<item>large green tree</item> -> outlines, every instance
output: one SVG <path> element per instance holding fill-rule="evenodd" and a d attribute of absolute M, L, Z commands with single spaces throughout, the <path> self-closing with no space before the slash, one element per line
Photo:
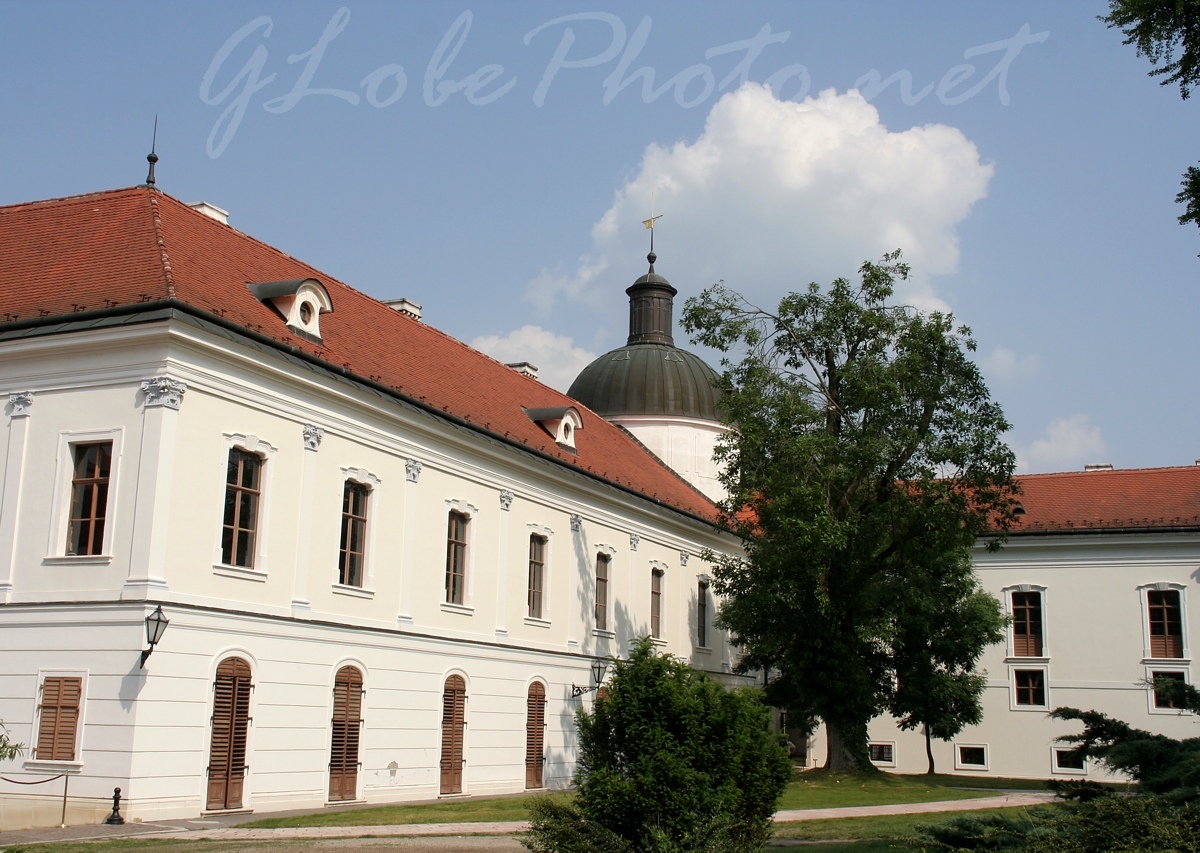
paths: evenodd
<path fill-rule="evenodd" d="M 1162 77 L 1161 85 L 1179 84 L 1181 99 L 1188 100 L 1192 87 L 1200 85 L 1200 0 L 1110 0 L 1110 14 L 1099 19 L 1111 27 L 1120 29 L 1126 37 L 1124 43 L 1134 45 L 1138 55 L 1147 57 L 1154 67 L 1148 74 Z M 1185 213 L 1178 217 L 1181 224 L 1191 222 L 1200 227 L 1200 168 L 1193 166 L 1185 171 L 1176 201 L 1185 205 Z"/>
<path fill-rule="evenodd" d="M 729 497 L 724 506 L 728 522 L 744 543 L 744 558 L 713 555 L 715 588 L 724 598 L 719 620 L 744 647 L 743 667 L 769 673 L 768 698 L 798 719 L 823 719 L 829 735 L 829 767 L 867 766 L 867 725 L 872 718 L 897 704 L 897 677 L 939 668 L 935 651 L 910 641 L 914 625 L 971 617 L 965 602 L 979 595 L 968 556 L 978 537 L 1007 531 L 1015 507 L 1014 456 L 1000 437 L 1009 427 L 969 355 L 976 348 L 968 330 L 948 315 L 890 303 L 895 282 L 909 275 L 898 251 L 861 267 L 858 283 L 843 279 L 786 296 L 774 311 L 757 308 L 721 283 L 686 303 L 683 322 L 695 341 L 724 352 L 720 389 L 730 433 L 718 449 Z M 976 658 L 990 637 L 963 623 L 963 637 L 975 637 L 975 649 L 945 661 L 956 673 Z M 903 704 L 921 723 L 934 721 L 934 711 Z"/>

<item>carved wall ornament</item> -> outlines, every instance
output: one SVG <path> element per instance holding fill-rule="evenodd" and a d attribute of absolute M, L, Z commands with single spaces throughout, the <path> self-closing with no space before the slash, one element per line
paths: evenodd
<path fill-rule="evenodd" d="M 303 438 L 305 449 L 311 451 L 317 451 L 322 440 L 325 431 L 322 427 L 311 424 L 306 424 L 303 428 Z"/>
<path fill-rule="evenodd" d="M 186 383 L 163 376 L 159 376 L 143 380 L 141 384 L 141 389 L 145 396 L 144 404 L 146 408 L 162 406 L 174 410 L 179 410 L 181 406 L 183 397 L 187 389 Z"/>
<path fill-rule="evenodd" d="M 14 393 L 9 395 L 8 401 L 11 406 L 11 417 L 13 418 L 29 416 L 33 398 L 32 392 L 27 391 Z"/>
<path fill-rule="evenodd" d="M 515 496 L 511 490 L 505 489 L 499 493 L 500 504 L 503 511 L 509 511 Z"/>
<path fill-rule="evenodd" d="M 570 518 L 571 530 L 574 532 L 579 532 L 582 528 L 582 516 L 578 514 L 572 514 Z"/>
<path fill-rule="evenodd" d="M 405 462 L 407 481 L 417 483 L 423 466 L 421 462 L 415 459 L 409 458 Z"/>

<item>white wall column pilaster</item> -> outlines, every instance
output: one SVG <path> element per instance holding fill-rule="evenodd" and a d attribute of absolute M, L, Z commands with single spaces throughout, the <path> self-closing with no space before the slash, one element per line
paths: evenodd
<path fill-rule="evenodd" d="M 142 380 L 140 391 L 142 396 L 143 416 L 139 455 L 135 480 L 137 484 L 130 539 L 130 559 L 127 576 L 121 595 L 121 599 L 145 599 L 168 591 L 166 558 L 170 523 L 170 505 L 174 477 L 177 420 L 187 384 L 164 375 Z"/>
<path fill-rule="evenodd" d="M 324 433 L 324 429 L 311 423 L 303 426 L 303 440 L 304 446 L 300 510 L 299 537 L 296 564 L 294 592 L 291 604 L 294 616 L 307 616 L 311 611 L 311 602 L 309 596 L 309 577 L 313 519 L 313 511 L 316 483 L 318 452 Z"/>
<path fill-rule="evenodd" d="M 16 522 L 24 464 L 27 427 L 33 398 L 31 392 L 10 393 L 8 401 L 10 419 L 7 452 L 0 495 L 0 603 L 7 603 L 12 590 L 18 529 Z"/>

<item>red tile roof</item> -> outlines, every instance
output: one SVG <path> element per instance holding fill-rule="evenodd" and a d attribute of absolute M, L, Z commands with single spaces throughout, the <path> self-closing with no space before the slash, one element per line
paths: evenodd
<path fill-rule="evenodd" d="M 1019 499 L 1027 513 L 1013 526 L 1012 535 L 1130 530 L 1165 530 L 1200 526 L 1200 466 L 1164 468 L 1086 471 L 1082 472 L 1026 475 L 1018 478 L 1022 491 Z"/>
<path fill-rule="evenodd" d="M 0 328 L 95 309 L 114 309 L 167 299 L 269 338 L 282 347 L 294 348 L 333 367 L 387 388 L 418 405 L 468 423 L 472 428 L 683 512 L 712 522 L 718 516 L 711 501 L 645 452 L 625 433 L 567 396 L 513 370 L 432 327 L 408 317 L 297 260 L 152 188 L 137 187 L 72 197 L 0 207 Z M 321 344 L 291 334 L 274 310 L 253 297 L 246 284 L 308 278 L 320 280 L 330 294 L 335 310 L 321 316 Z M 576 455 L 559 447 L 552 436 L 528 418 L 522 409 L 570 406 L 580 409 L 584 426 L 576 435 Z"/>

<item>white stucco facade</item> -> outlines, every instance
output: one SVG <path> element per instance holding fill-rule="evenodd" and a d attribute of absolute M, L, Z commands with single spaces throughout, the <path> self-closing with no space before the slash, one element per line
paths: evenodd
<path fill-rule="evenodd" d="M 1200 736 L 1200 717 L 1156 704 L 1153 690 L 1144 683 L 1158 673 L 1172 673 L 1193 684 L 1192 660 L 1195 626 L 1200 624 L 1200 532 L 1085 532 L 1013 536 L 999 553 L 977 549 L 974 561 L 981 585 L 1003 603 L 1007 614 L 1014 616 L 1014 593 L 1033 597 L 1041 606 L 1041 654 L 1020 654 L 1010 624 L 1005 642 L 989 648 L 980 662 L 989 682 L 982 698 L 984 716 L 981 725 L 969 726 L 950 742 L 932 741 L 937 772 L 1007 777 L 1109 780 L 1107 772 L 1091 763 L 1076 769 L 1058 754 L 1070 746 L 1055 742 L 1058 736 L 1082 731 L 1082 724 L 1049 719 L 1048 711 L 1062 706 L 1099 711 L 1142 729 L 1180 739 Z M 873 721 L 869 732 L 877 754 L 892 757 L 875 763 L 894 772 L 923 773 L 928 768 L 923 732 L 899 730 L 888 716 Z M 1178 594 L 1182 619 L 1182 647 L 1176 656 L 1156 656 L 1151 634 L 1147 592 Z M 826 745 L 822 729 L 810 740 L 809 766 L 823 764 Z M 1023 673 L 1041 673 L 1042 695 L 1019 690 L 1018 679 L 1039 679 Z"/>
<path fill-rule="evenodd" d="M 718 422 L 695 418 L 646 415 L 612 415 L 609 420 L 625 428 L 653 453 L 681 476 L 716 503 L 727 498 L 727 492 L 719 479 L 720 469 L 714 458 L 718 439 L 728 432 L 728 428 Z"/>
<path fill-rule="evenodd" d="M 24 782 L 69 774 L 68 822 L 97 822 L 110 810 L 113 787 L 121 787 L 125 820 L 195 816 L 205 812 L 212 730 L 214 674 L 222 660 L 241 658 L 252 672 L 242 809 L 318 808 L 328 803 L 332 690 L 336 671 L 353 665 L 364 681 L 356 801 L 386 802 L 439 796 L 444 684 L 455 674 L 467 684 L 461 794 L 526 790 L 526 700 L 534 681 L 545 689 L 544 787 L 566 786 L 574 766 L 574 711 L 591 696 L 572 697 L 572 685 L 591 686 L 590 665 L 595 656 L 622 655 L 632 639 L 649 633 L 655 606 L 661 647 L 722 678 L 731 679 L 731 651 L 723 635 L 706 625 L 707 648 L 698 647 L 697 619 L 700 586 L 702 550 L 736 547 L 709 524 L 499 442 L 368 387 L 190 318 L 14 337 L 0 343 L 0 385 L 6 405 L 0 464 L 0 718 L 27 754 L 0 766 L 0 776 Z M 100 554 L 66 554 L 73 446 L 111 441 L 110 493 Z M 223 562 L 222 531 L 227 463 L 235 447 L 263 460 L 257 543 L 252 568 Z M 82 683 L 74 761 L 37 759 L 39 692 L 47 679 L 65 675 Z M 337 582 L 343 489 L 348 480 L 370 488 L 362 584 Z M 63 780 L 28 788 L 0 781 L 0 827 L 58 824 Z M 447 515 L 452 510 L 468 518 L 462 603 L 447 603 Z M 544 542 L 541 614 L 532 618 L 528 601 L 531 535 Z M 159 604 L 171 623 L 142 669 L 146 617 Z M 596 554 L 609 556 L 605 628 L 596 627 Z"/>

